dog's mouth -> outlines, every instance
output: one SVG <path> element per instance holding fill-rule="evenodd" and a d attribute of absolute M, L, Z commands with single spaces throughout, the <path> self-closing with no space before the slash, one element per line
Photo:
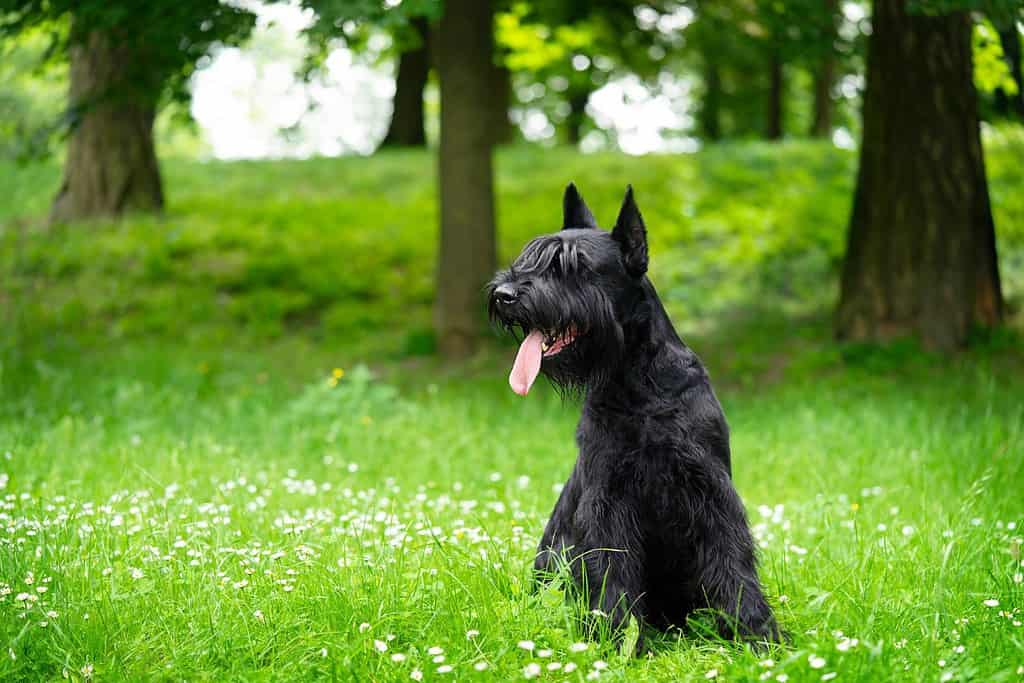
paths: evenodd
<path fill-rule="evenodd" d="M 543 358 L 555 356 L 573 343 L 577 335 L 575 330 L 571 328 L 561 333 L 539 330 L 532 330 L 522 342 L 516 356 L 509 378 L 509 382 L 512 389 L 516 394 L 523 396 L 527 395 L 539 373 Z"/>

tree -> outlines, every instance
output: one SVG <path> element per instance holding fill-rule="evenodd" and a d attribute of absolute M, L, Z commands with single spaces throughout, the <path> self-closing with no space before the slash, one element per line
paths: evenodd
<path fill-rule="evenodd" d="M 410 36 L 404 39 L 407 46 L 399 55 L 397 61 L 396 86 L 393 111 L 387 134 L 382 142 L 382 146 L 424 146 L 426 142 L 424 122 L 424 91 L 428 80 L 431 63 L 430 30 L 429 23 L 426 17 L 420 16 L 411 19 L 409 27 Z"/>
<path fill-rule="evenodd" d="M 971 18 L 963 9 L 929 14 L 909 12 L 903 0 L 875 0 L 868 50 L 867 83 L 863 109 L 863 139 L 835 328 L 839 339 L 871 341 L 906 335 L 916 336 L 928 347 L 946 351 L 964 345 L 972 326 L 994 326 L 1001 320 L 1003 311 L 993 219 L 991 213 L 981 145 L 975 85 L 972 77 Z"/>
<path fill-rule="evenodd" d="M 494 272 L 496 262 L 495 216 L 492 165 L 493 132 L 491 128 L 492 117 L 479 115 L 479 106 L 491 98 L 492 59 L 494 52 L 493 29 L 493 8 L 490 0 L 446 0 L 440 23 L 437 53 L 441 95 L 441 135 L 439 155 L 439 172 L 441 227 L 435 319 L 439 350 L 448 358 L 464 357 L 471 352 L 478 337 L 483 303 L 481 296 L 482 287 Z"/>
<path fill-rule="evenodd" d="M 251 31 L 255 19 L 251 12 L 213 0 L 154 0 L 143 3 L 109 3 L 102 0 L 0 0 L 0 35 L 13 35 L 46 23 L 68 26 L 65 32 L 54 32 L 54 49 L 65 53 L 71 62 L 68 110 L 69 140 L 62 185 L 52 207 L 51 218 L 62 221 L 104 216 L 116 216 L 128 210 L 160 210 L 163 205 L 163 189 L 153 141 L 153 121 L 160 105 L 172 98 L 187 99 L 185 84 L 198 59 L 216 43 L 238 42 Z"/>
<path fill-rule="evenodd" d="M 832 89 L 835 78 L 836 64 L 836 53 L 834 45 L 837 37 L 836 24 L 836 8 L 837 0 L 824 0 L 823 10 L 820 14 L 819 28 L 821 35 L 817 42 L 818 48 L 816 62 L 813 67 L 812 118 L 809 133 L 815 137 L 828 137 L 832 131 L 832 116 L 833 108 Z"/>
<path fill-rule="evenodd" d="M 1006 61 L 1014 86 L 1010 88 L 1000 88 L 996 90 L 996 107 L 999 114 L 1024 120 L 1024 65 L 1022 65 L 1022 53 L 1020 32 L 1016 25 L 1016 17 L 1011 17 L 998 30 L 1003 56 Z"/>

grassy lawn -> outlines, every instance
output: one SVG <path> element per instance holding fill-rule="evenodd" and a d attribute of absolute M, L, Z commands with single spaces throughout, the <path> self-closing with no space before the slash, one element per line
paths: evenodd
<path fill-rule="evenodd" d="M 39 220 L 58 179 L 55 167 L 0 168 L 0 324 L 0 679 L 87 678 L 426 680 L 464 679 L 617 680 L 1021 680 L 1024 675 L 1024 353 L 1013 328 L 979 340 L 974 351 L 948 360 L 899 343 L 880 349 L 836 346 L 827 333 L 856 159 L 825 145 L 726 145 L 683 157 L 581 156 L 565 150 L 506 150 L 497 162 L 502 259 L 510 257 L 530 236 L 557 226 L 561 186 L 574 178 L 602 223 L 612 222 L 625 182 L 633 182 L 652 235 L 652 276 L 681 332 L 708 364 L 732 428 L 735 478 L 760 544 L 762 578 L 793 643 L 766 653 L 688 633 L 649 638 L 652 657 L 626 658 L 608 633 L 590 631 L 559 585 L 531 592 L 528 571 L 545 518 L 573 464 L 576 409 L 544 388 L 521 400 L 505 384 L 513 349 L 497 341 L 459 368 L 437 363 L 429 330 L 436 231 L 431 158 L 421 153 L 387 153 L 371 159 L 165 165 L 170 206 L 166 217 L 44 230 Z M 1024 137 L 1004 134 L 990 141 L 987 157 L 1005 289 L 1018 307 L 1024 293 Z"/>

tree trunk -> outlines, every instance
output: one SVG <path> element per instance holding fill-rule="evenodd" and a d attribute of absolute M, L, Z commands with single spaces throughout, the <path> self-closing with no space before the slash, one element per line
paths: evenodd
<path fill-rule="evenodd" d="M 996 110 L 999 114 L 1024 120 L 1024 76 L 1022 62 L 1022 51 L 1020 34 L 1014 21 L 1009 26 L 999 31 L 999 35 L 1004 57 L 1007 63 L 1014 81 L 1017 86 L 1017 93 L 1013 95 L 1004 92 L 1001 88 L 996 90 L 995 97 Z"/>
<path fill-rule="evenodd" d="M 69 103 L 73 118 L 62 184 L 51 210 L 51 221 L 67 221 L 96 217 L 117 216 L 127 211 L 157 211 L 163 208 L 162 183 L 153 140 L 156 95 L 154 89 L 135 83 L 133 54 L 129 48 L 116 44 L 105 34 L 94 31 L 70 47 L 70 82 Z"/>
<path fill-rule="evenodd" d="M 813 92 L 813 112 L 810 133 L 811 137 L 827 137 L 831 134 L 832 126 L 832 120 L 833 102 L 831 93 L 834 75 L 835 60 L 831 55 L 822 59 L 814 73 Z"/>
<path fill-rule="evenodd" d="M 570 112 L 566 119 L 566 127 L 567 143 L 575 147 L 580 144 L 582 137 L 582 129 L 587 117 L 586 109 L 591 93 L 589 89 L 584 90 L 570 90 L 568 98 L 568 103 L 570 107 Z"/>
<path fill-rule="evenodd" d="M 493 47 L 492 0 L 446 0 L 441 21 L 438 51 L 441 99 L 441 132 L 439 162 L 441 226 L 437 299 L 435 313 L 439 349 L 448 358 L 464 357 L 471 352 L 480 333 L 484 307 L 482 288 L 495 270 L 495 229 L 492 167 L 493 117 L 480 113 L 490 111 Z"/>
<path fill-rule="evenodd" d="M 768 97 L 768 107 L 765 136 L 768 140 L 778 140 L 783 137 L 784 99 L 784 66 L 780 56 L 776 50 L 771 55 L 769 64 L 770 74 L 770 81 Z"/>
<path fill-rule="evenodd" d="M 412 20 L 412 27 L 420 44 L 399 54 L 396 81 L 396 88 L 393 103 L 393 111 L 388 131 L 381 145 L 385 147 L 392 146 L 419 147 L 425 146 L 426 142 L 424 123 L 424 103 L 423 94 L 428 80 L 430 67 L 429 24 L 426 18 L 419 17 Z"/>
<path fill-rule="evenodd" d="M 509 117 L 509 112 L 511 105 L 513 90 L 511 71 L 505 65 L 494 65 L 492 75 L 492 104 L 494 141 L 496 145 L 510 144 L 515 138 L 515 129 Z"/>
<path fill-rule="evenodd" d="M 722 136 L 721 127 L 721 111 L 722 89 L 721 74 L 718 64 L 705 55 L 704 76 L 704 82 L 705 88 L 704 97 L 700 111 L 700 123 L 702 132 L 705 138 L 714 141 L 720 140 Z"/>
<path fill-rule="evenodd" d="M 837 337 L 848 340 L 877 341 L 900 336 L 916 335 L 928 349 L 951 350 L 964 344 L 972 325 L 994 326 L 1002 319 L 1003 305 L 996 254 L 994 227 L 985 174 L 972 70 L 971 19 L 964 12 L 935 17 L 906 14 L 904 0 L 875 0 L 868 52 L 867 81 L 863 114 L 864 134 L 836 320 Z"/>
<path fill-rule="evenodd" d="M 813 78 L 813 106 L 811 127 L 809 132 L 812 137 L 827 137 L 831 135 L 833 107 L 832 90 L 835 75 L 836 59 L 833 44 L 836 37 L 836 0 L 826 0 L 823 17 L 822 32 L 823 51 L 814 71 Z"/>

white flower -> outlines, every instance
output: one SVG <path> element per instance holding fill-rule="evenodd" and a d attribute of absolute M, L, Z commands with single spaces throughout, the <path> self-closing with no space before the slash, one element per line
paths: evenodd
<path fill-rule="evenodd" d="M 440 664 L 444 662 L 445 660 L 445 655 L 441 654 L 433 657 L 432 661 L 436 664 Z"/>
<path fill-rule="evenodd" d="M 520 648 L 529 651 L 533 651 L 535 647 L 535 643 L 530 640 L 522 640 L 517 643 L 517 646 Z"/>
<path fill-rule="evenodd" d="M 436 671 L 441 674 L 450 673 L 453 669 L 453 667 L 449 665 L 444 665 L 437 667 Z"/>
<path fill-rule="evenodd" d="M 554 652 L 550 649 L 542 649 L 537 651 L 537 656 L 542 658 L 546 658 L 550 657 Z"/>
<path fill-rule="evenodd" d="M 775 662 L 772 658 L 769 658 L 759 661 L 759 666 L 767 668 L 771 668 L 775 666 Z"/>
<path fill-rule="evenodd" d="M 364 622 L 360 624 L 358 628 L 360 633 L 364 632 L 370 628 L 370 624 L 365 622 Z"/>
<path fill-rule="evenodd" d="M 410 674 L 410 678 L 416 681 L 422 681 L 423 677 L 423 672 L 418 669 L 414 669 Z"/>
<path fill-rule="evenodd" d="M 477 671 L 485 671 L 488 667 L 488 663 L 485 661 L 479 661 L 474 664 L 474 669 Z"/>
<path fill-rule="evenodd" d="M 705 673 L 704 677 L 707 679 L 712 679 L 717 678 L 719 673 L 716 668 L 712 668 Z"/>
<path fill-rule="evenodd" d="M 406 659 L 406 655 L 402 653 L 393 653 L 391 656 L 391 660 L 395 662 L 401 662 Z"/>
<path fill-rule="evenodd" d="M 983 603 L 985 606 L 993 608 L 999 606 L 1000 602 L 996 599 L 986 599 Z"/>
<path fill-rule="evenodd" d="M 138 568 L 131 568 L 131 576 L 134 580 L 138 580 L 144 577 L 144 574 L 142 570 Z"/>
<path fill-rule="evenodd" d="M 569 650 L 570 652 L 577 653 L 585 651 L 589 648 L 589 644 L 585 642 L 577 642 L 570 645 Z"/>
<path fill-rule="evenodd" d="M 778 673 L 775 678 L 780 683 L 785 683 L 789 678 L 787 674 L 783 673 Z"/>
<path fill-rule="evenodd" d="M 427 651 L 429 655 L 441 655 L 444 651 L 442 647 L 436 646 L 431 646 Z"/>
<path fill-rule="evenodd" d="M 570 673 L 576 670 L 577 666 L 574 662 L 569 662 L 564 665 L 563 672 Z"/>
<path fill-rule="evenodd" d="M 1013 579 L 1014 583 L 1019 584 L 1024 583 L 1024 574 L 1018 572 L 1013 575 Z"/>
<path fill-rule="evenodd" d="M 824 681 L 828 681 L 833 679 L 837 677 L 837 672 L 830 672 L 822 675 L 820 680 Z"/>
<path fill-rule="evenodd" d="M 524 678 L 530 679 L 534 678 L 541 673 L 541 667 L 539 663 L 532 662 L 526 666 L 523 671 Z"/>
<path fill-rule="evenodd" d="M 265 623 L 265 618 L 264 614 L 261 610 L 257 609 L 253 613 L 254 618 L 261 623 Z"/>
<path fill-rule="evenodd" d="M 562 663 L 555 661 L 547 664 L 546 669 L 550 671 L 554 671 L 558 670 L 562 668 Z"/>
<path fill-rule="evenodd" d="M 607 669 L 608 666 L 607 663 L 602 660 L 595 660 L 592 665 L 594 669 L 599 671 Z"/>
<path fill-rule="evenodd" d="M 826 664 L 826 660 L 819 656 L 815 655 L 811 655 L 808 660 L 809 666 L 813 669 L 819 669 L 823 668 Z"/>
<path fill-rule="evenodd" d="M 381 640 L 376 640 L 375 638 L 374 642 L 374 646 L 376 650 L 383 653 L 388 649 L 387 643 Z"/>
<path fill-rule="evenodd" d="M 479 631 L 475 629 L 471 629 L 466 632 L 466 638 L 468 639 L 472 639 L 478 636 L 479 635 Z"/>

